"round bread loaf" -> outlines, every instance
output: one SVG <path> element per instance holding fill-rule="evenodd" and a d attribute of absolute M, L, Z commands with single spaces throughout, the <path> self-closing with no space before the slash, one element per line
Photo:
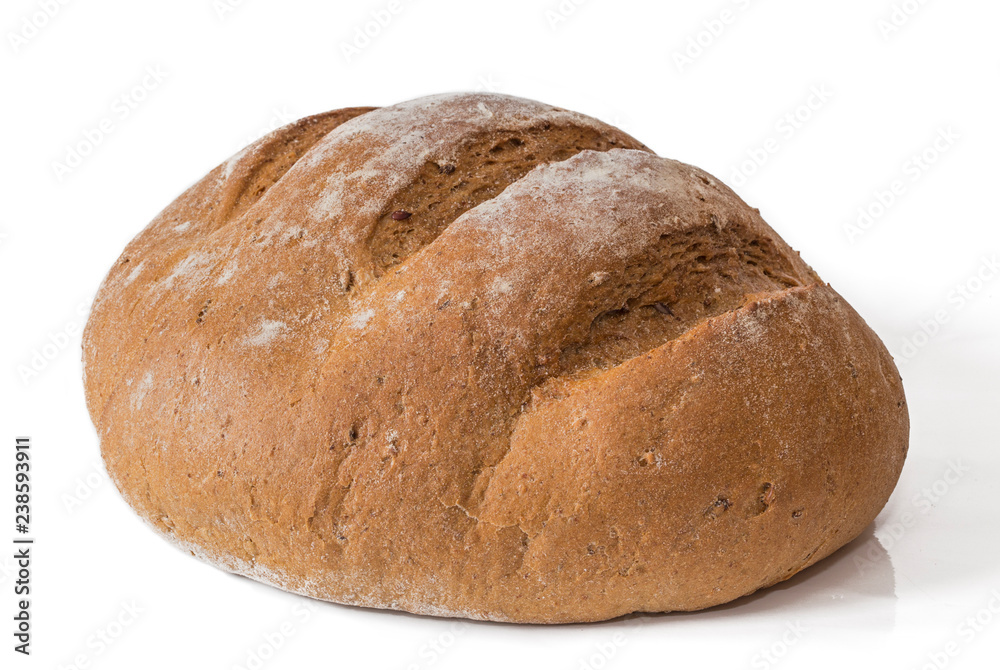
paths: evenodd
<path fill-rule="evenodd" d="M 156 530 L 183 549 L 220 567 L 295 592 L 340 603 L 500 621 L 557 623 L 603 620 L 632 612 L 691 610 L 717 605 L 786 579 L 847 543 L 874 519 L 895 486 L 908 446 L 908 417 L 899 375 L 885 347 L 854 310 L 809 268 L 747 204 L 707 172 L 654 154 L 622 131 L 577 113 L 509 96 L 460 94 L 429 97 L 381 109 L 349 108 L 300 120 L 250 145 L 185 192 L 128 245 L 98 293 L 84 337 L 85 391 L 108 471 L 125 500 Z"/>

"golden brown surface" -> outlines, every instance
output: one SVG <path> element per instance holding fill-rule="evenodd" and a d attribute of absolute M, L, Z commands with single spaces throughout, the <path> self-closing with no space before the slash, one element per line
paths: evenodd
<path fill-rule="evenodd" d="M 127 502 L 160 533 L 207 561 L 286 589 L 337 602 L 522 623 L 594 621 L 637 611 L 692 610 L 719 604 L 785 579 L 844 545 L 874 519 L 895 485 L 907 449 L 908 419 L 899 375 L 884 346 L 858 315 L 734 193 L 698 168 L 658 157 L 621 131 L 581 115 L 506 95 L 440 95 L 380 109 L 354 108 L 303 119 L 253 144 L 179 197 L 127 247 L 97 296 L 84 341 L 86 395 L 109 472 Z"/>

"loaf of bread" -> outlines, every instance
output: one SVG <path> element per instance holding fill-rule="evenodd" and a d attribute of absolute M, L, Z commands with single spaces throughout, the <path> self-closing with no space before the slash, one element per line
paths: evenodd
<path fill-rule="evenodd" d="M 125 248 L 97 295 L 84 337 L 84 374 L 88 405 L 110 476 L 129 505 L 153 528 L 181 548 L 220 567 L 297 593 L 340 603 L 498 621 L 551 623 L 597 621 L 629 613 L 706 609 L 784 580 L 843 546 L 874 520 L 894 487 L 908 449 L 908 416 L 899 374 L 884 346 L 859 315 L 732 191 L 701 169 L 659 156 L 613 126 L 549 105 L 492 93 L 432 96 L 380 109 L 344 109 L 300 120 L 248 146 L 181 195 Z"/>

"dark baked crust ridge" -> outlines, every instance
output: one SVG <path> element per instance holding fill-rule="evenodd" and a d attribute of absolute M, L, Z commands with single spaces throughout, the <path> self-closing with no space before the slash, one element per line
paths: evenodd
<path fill-rule="evenodd" d="M 885 481 L 861 482 L 841 523 L 811 526 L 764 566 L 741 565 L 709 590 L 671 588 L 665 572 L 686 564 L 647 545 L 614 554 L 598 535 L 611 512 L 602 507 L 587 511 L 594 524 L 585 532 L 564 529 L 568 517 L 527 489 L 521 511 L 503 491 L 516 491 L 533 454 L 571 433 L 573 425 L 536 419 L 599 388 L 611 393 L 622 374 L 690 341 L 718 342 L 716 325 L 762 310 L 753 305 L 795 302 L 799 311 L 780 312 L 752 333 L 759 339 L 778 332 L 781 348 L 792 338 L 783 324 L 801 312 L 822 331 L 842 327 L 853 345 L 836 344 L 820 357 L 844 350 L 866 384 L 883 392 L 874 425 L 863 425 L 873 455 L 887 455 L 887 479 L 895 480 L 905 447 L 905 409 L 887 416 L 888 402 L 902 391 L 870 370 L 895 370 L 880 344 L 853 312 L 844 312 L 807 266 L 735 195 L 695 168 L 634 151 L 591 153 L 535 170 L 427 237 L 386 265 L 371 248 L 387 220 L 430 162 L 440 166 L 470 145 L 456 142 L 418 164 L 418 177 L 409 187 L 380 189 L 376 207 L 345 237 L 350 221 L 318 243 L 315 258 L 340 258 L 353 276 L 344 289 L 333 272 L 323 285 L 344 298 L 317 319 L 256 332 L 238 316 L 251 310 L 265 325 L 272 314 L 297 314 L 308 308 L 277 294 L 239 310 L 235 319 L 189 324 L 202 296 L 195 290 L 167 309 L 164 338 L 146 347 L 162 355 L 187 337 L 215 346 L 214 353 L 188 348 L 172 362 L 145 356 L 131 378 L 133 385 L 155 375 L 142 394 L 121 395 L 98 424 L 110 473 L 131 504 L 161 532 L 210 561 L 288 589 L 341 602 L 513 621 L 590 621 L 637 610 L 688 609 L 724 601 L 784 577 L 839 545 L 859 522 L 888 496 Z M 348 153 L 360 130 L 347 124 L 255 205 L 267 219 L 306 221 L 319 192 L 310 190 L 335 144 Z M 220 232 L 212 244 L 248 285 L 267 286 L 262 266 L 247 262 L 245 242 Z M 605 347 L 621 332 L 660 317 L 676 319 L 633 346 Z M 670 539 L 690 523 L 691 507 L 670 502 L 656 537 Z M 729 518 L 726 539 L 757 524 L 773 534 L 785 526 L 769 514 Z M 635 469 L 651 466 L 635 437 L 604 449 Z M 564 576 L 603 574 L 580 562 L 582 554 L 608 560 L 607 583 Z M 704 283 L 687 280 L 701 274 L 723 284 L 716 303 L 705 306 Z M 555 481 L 553 473 L 535 473 L 551 482 L 547 499 L 588 480 Z M 775 483 L 775 496 L 817 484 L 801 478 Z M 624 302 L 641 321 L 607 325 Z M 683 422 L 693 430 L 712 426 L 713 416 L 700 414 Z M 765 370 L 779 385 L 771 391 L 789 400 L 782 371 Z M 590 472 L 612 481 L 636 475 L 626 469 Z M 306 297 L 320 295 L 301 277 L 288 278 Z M 850 469 L 838 459 L 825 468 L 836 480 Z M 295 248 L 318 231 L 308 227 L 304 237 L 279 235 Z M 295 268 L 294 255 L 268 259 L 275 267 Z M 829 523 L 833 511 L 809 501 L 818 519 Z M 633 541 L 636 529 L 619 518 L 620 537 Z M 659 477 L 659 496 L 680 485 Z M 614 401 L 641 415 L 628 394 Z M 347 257 L 345 240 L 369 255 Z M 199 445 L 190 438 L 216 434 L 222 439 Z M 653 306 L 663 300 L 677 308 L 671 316 Z M 712 465 L 723 479 L 740 469 Z M 197 283 L 211 286 L 223 267 Z M 507 257 L 493 253 L 515 239 Z M 232 403 L 251 404 L 254 411 L 233 410 Z M 753 418 L 730 432 L 751 431 Z M 207 313 L 228 303 L 217 296 Z M 839 457 L 851 450 L 834 440 Z M 704 562 L 705 548 L 688 552 Z M 624 496 L 616 507 L 635 510 Z M 846 427 L 849 415 L 830 416 Z M 747 498 L 734 484 L 733 500 Z M 593 505 L 584 493 L 574 504 Z"/>
<path fill-rule="evenodd" d="M 375 108 L 360 107 L 342 109 L 302 118 L 261 138 L 215 168 L 170 204 L 138 235 L 130 242 L 108 274 L 96 296 L 84 336 L 84 376 L 88 407 L 95 426 L 120 372 L 128 371 L 137 349 L 129 353 L 127 345 L 133 340 L 122 331 L 135 324 L 153 322 L 159 301 L 149 295 L 149 286 L 182 263 L 205 238 L 237 218 L 259 200 L 311 147 L 331 130 L 346 121 Z M 102 366 L 88 378 L 87 370 L 88 352 L 101 350 Z"/>
<path fill-rule="evenodd" d="M 521 570 L 538 571 L 557 547 L 569 544 L 587 548 L 568 556 L 561 569 L 586 577 L 585 584 L 552 583 L 544 593 L 557 604 L 582 593 L 601 593 L 594 620 L 630 611 L 694 610 L 729 601 L 789 577 L 853 539 L 880 510 L 893 488 L 906 451 L 907 426 L 901 386 L 888 355 L 844 301 L 825 285 L 785 290 L 699 324 L 688 333 L 597 378 L 577 381 L 557 395 L 535 403 L 516 428 L 510 451 L 496 469 L 484 497 L 484 518 L 499 525 L 517 522 L 531 537 Z M 796 389 L 795 395 L 769 388 L 777 368 Z"/>

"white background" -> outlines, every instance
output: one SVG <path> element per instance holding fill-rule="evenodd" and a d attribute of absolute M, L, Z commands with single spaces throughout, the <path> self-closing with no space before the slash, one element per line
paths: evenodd
<path fill-rule="evenodd" d="M 0 163 L 0 283 L 2 299 L 0 562 L 0 664 L 5 668 L 243 668 L 258 649 L 267 659 L 248 667 L 492 668 L 994 667 L 1000 652 L 1000 449 L 1000 317 L 996 263 L 1000 238 L 995 199 L 1000 151 L 998 3 L 981 0 L 844 0 L 834 3 L 769 0 L 695 2 L 401 0 L 387 22 L 388 0 L 345 3 L 249 0 L 232 6 L 211 0 L 50 2 L 52 17 L 43 16 L 38 0 L 5 0 L 0 14 L 3 151 Z M 81 390 L 79 332 L 97 286 L 127 241 L 186 187 L 258 134 L 298 117 L 344 106 L 389 104 L 422 95 L 452 90 L 493 90 L 539 99 L 617 123 L 661 154 L 701 166 L 731 185 L 862 314 L 887 343 L 903 373 L 912 422 L 910 454 L 897 490 L 876 523 L 850 546 L 779 587 L 710 611 L 568 627 L 471 624 L 317 603 L 217 571 L 168 546 L 143 526 L 106 480 Z M 12 652 L 13 577 L 9 550 L 13 437 L 22 433 L 34 437 L 33 655 L 28 659 Z M 67 172 L 54 167 L 107 120 L 100 143 Z M 345 52 L 376 11 L 385 24 L 349 58 Z M 860 208 L 874 215 L 856 228 Z M 893 15 L 894 1 L 910 12 Z"/>

